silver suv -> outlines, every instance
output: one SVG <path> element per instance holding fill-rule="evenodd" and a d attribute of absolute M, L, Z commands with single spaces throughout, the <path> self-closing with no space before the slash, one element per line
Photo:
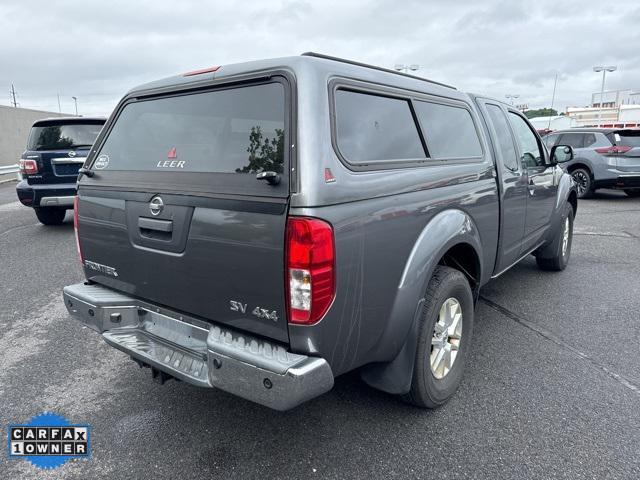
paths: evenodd
<path fill-rule="evenodd" d="M 557 131 L 544 137 L 544 141 L 549 149 L 556 145 L 566 145 L 571 146 L 574 152 L 574 159 L 563 164 L 564 168 L 571 174 L 577 185 L 579 198 L 589 197 L 597 188 L 608 188 L 621 189 L 628 195 L 632 197 L 640 197 L 640 129 L 624 129 L 587 128 Z"/>

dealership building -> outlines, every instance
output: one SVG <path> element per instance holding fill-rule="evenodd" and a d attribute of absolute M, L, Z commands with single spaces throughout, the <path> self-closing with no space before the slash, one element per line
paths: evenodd
<path fill-rule="evenodd" d="M 565 115 L 571 119 L 571 127 L 590 127 L 599 126 L 607 128 L 631 128 L 640 126 L 640 91 L 636 90 L 618 90 L 614 91 L 605 91 L 602 95 L 602 99 L 600 92 L 592 94 L 591 105 L 584 107 L 568 107 Z"/>

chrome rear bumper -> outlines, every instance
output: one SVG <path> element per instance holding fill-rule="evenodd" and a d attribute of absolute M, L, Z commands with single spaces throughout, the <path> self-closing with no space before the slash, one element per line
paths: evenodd
<path fill-rule="evenodd" d="M 52 196 L 48 196 L 46 197 L 41 197 L 39 205 L 41 207 L 64 206 L 73 206 L 74 200 L 74 196 L 58 196 L 60 197 Z"/>
<path fill-rule="evenodd" d="M 139 362 L 194 385 L 218 388 L 277 410 L 288 410 L 331 389 L 334 381 L 330 366 L 324 359 L 288 352 L 283 346 L 218 325 L 213 325 L 163 309 L 96 284 L 81 283 L 65 287 L 63 293 L 65 304 L 70 314 L 100 334 L 108 344 L 126 353 Z"/>

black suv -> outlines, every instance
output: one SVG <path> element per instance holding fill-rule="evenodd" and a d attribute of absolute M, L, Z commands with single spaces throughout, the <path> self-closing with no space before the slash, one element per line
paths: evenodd
<path fill-rule="evenodd" d="M 105 122 L 105 118 L 72 117 L 68 118 L 61 117 L 36 121 L 31 129 L 26 150 L 20 159 L 20 169 L 23 179 L 17 186 L 17 194 L 20 201 L 26 206 L 33 207 L 40 222 L 46 225 L 62 224 L 67 209 L 73 208 L 73 199 L 76 193 L 76 182 L 79 170 L 88 155 L 89 151 Z"/>

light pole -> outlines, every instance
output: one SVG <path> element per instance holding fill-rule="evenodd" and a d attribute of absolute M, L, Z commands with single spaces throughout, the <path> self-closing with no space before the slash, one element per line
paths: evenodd
<path fill-rule="evenodd" d="M 520 97 L 520 95 L 518 94 L 507 94 L 506 93 L 505 98 L 510 99 L 511 106 L 512 105 L 514 105 L 514 100 Z"/>
<path fill-rule="evenodd" d="M 395 70 L 400 72 L 407 73 L 410 71 L 414 72 L 420 69 L 420 66 L 416 64 L 407 65 L 401 64 L 396 64 L 394 67 Z"/>
<path fill-rule="evenodd" d="M 70 97 L 74 100 L 75 106 L 75 115 L 78 116 L 77 98 L 77 97 L 74 96 Z"/>
<path fill-rule="evenodd" d="M 553 111 L 554 104 L 555 100 L 556 89 L 558 77 L 558 75 L 556 72 L 555 77 L 553 90 L 550 110 Z M 548 125 L 547 129 L 550 130 L 550 125 L 552 117 L 552 112 L 548 112 L 550 113 L 549 118 Z"/>
<path fill-rule="evenodd" d="M 598 114 L 598 127 L 601 123 L 601 119 L 603 104 L 603 97 L 604 93 L 606 72 L 612 72 L 616 70 L 618 66 L 597 66 L 593 67 L 593 72 L 602 72 L 602 82 L 601 87 L 600 100 Z"/>

